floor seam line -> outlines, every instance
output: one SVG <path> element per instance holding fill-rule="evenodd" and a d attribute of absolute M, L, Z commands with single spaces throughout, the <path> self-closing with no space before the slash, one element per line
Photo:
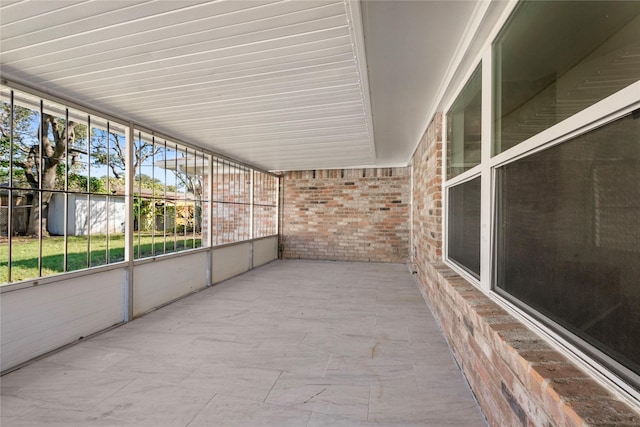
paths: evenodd
<path fill-rule="evenodd" d="M 280 373 L 278 377 L 271 387 L 269 391 L 265 397 L 263 401 L 263 403 L 267 403 L 267 400 L 277 383 L 280 379 L 284 372 L 285 371 L 280 371 Z"/>
<path fill-rule="evenodd" d="M 209 404 L 218 394 L 219 393 L 214 393 L 213 395 L 202 407 L 191 419 L 186 425 L 185 423 L 185 427 L 188 427 L 197 417 Z"/>

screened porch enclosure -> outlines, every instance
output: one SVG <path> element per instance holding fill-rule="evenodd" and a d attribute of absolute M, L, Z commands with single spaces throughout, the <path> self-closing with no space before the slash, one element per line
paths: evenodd
<path fill-rule="evenodd" d="M 444 414 L 419 394 L 446 380 L 435 376 L 444 353 L 430 353 L 442 343 L 429 317 L 415 313 L 431 312 L 485 416 L 489 426 L 640 425 L 640 59 L 640 1 L 431 0 L 77 1 L 2 0 L 0 7 L 0 360 L 1 378 L 22 378 L 1 391 L 15 425 L 44 423 L 45 409 L 59 404 L 61 424 L 100 423 L 101 413 L 114 423 L 134 423 L 156 415 L 147 408 L 177 396 L 191 396 L 199 408 L 175 425 L 224 423 L 239 415 L 239 424 L 345 425 L 444 424 L 473 407 L 459 388 L 441 404 L 456 409 Z M 94 384 L 79 409 L 67 397 L 85 394 L 81 387 L 57 401 L 56 380 L 64 379 L 67 367 L 77 381 L 89 371 L 126 390 L 126 398 Z M 137 399 L 165 381 L 163 369 L 182 373 L 157 389 L 160 395 Z M 455 421 L 477 425 L 478 419 L 465 415 Z M 121 382 L 123 372 L 137 376 L 133 382 Z M 50 362 L 32 363 L 52 352 Z"/>

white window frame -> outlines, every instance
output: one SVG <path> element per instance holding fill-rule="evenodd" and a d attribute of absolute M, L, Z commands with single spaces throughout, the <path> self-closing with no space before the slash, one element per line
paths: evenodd
<path fill-rule="evenodd" d="M 445 106 L 442 116 L 442 124 L 441 133 L 443 162 L 441 170 L 443 187 L 441 193 L 443 198 L 442 237 L 443 258 L 446 264 L 461 276 L 473 284 L 482 288 L 483 268 L 483 232 L 485 223 L 483 198 L 484 194 L 483 166 L 485 162 L 486 130 L 487 126 L 486 122 L 485 103 L 487 102 L 486 81 L 485 74 L 486 68 L 485 47 L 482 54 L 478 55 L 466 71 L 464 77 Z M 447 180 L 447 157 L 449 141 L 447 139 L 448 113 L 479 65 L 481 69 L 481 163 Z M 481 176 L 481 197 L 480 272 L 480 280 L 449 257 L 448 238 L 449 216 L 449 189 L 458 185 L 472 180 Z"/>
<path fill-rule="evenodd" d="M 568 340 L 570 333 L 561 327 L 552 327 L 538 319 L 545 317 L 530 308 L 525 309 L 494 290 L 495 274 L 495 210 L 496 172 L 498 168 L 538 152 L 570 140 L 640 109 L 640 81 L 636 82 L 520 143 L 492 157 L 494 127 L 493 116 L 494 101 L 493 92 L 493 51 L 496 38 L 519 3 L 515 0 L 506 6 L 476 57 L 464 71 L 464 78 L 444 104 L 442 119 L 442 162 L 441 175 L 443 202 L 442 234 L 442 255 L 444 263 L 479 289 L 520 321 L 541 335 L 555 348 L 591 375 L 601 384 L 635 408 L 640 409 L 640 391 L 579 347 L 575 342 L 580 342 L 583 348 L 588 348 L 590 353 L 603 360 L 632 382 L 639 383 L 639 376 L 577 337 Z M 447 180 L 447 114 L 479 64 L 482 66 L 481 163 L 471 169 Z M 480 176 L 481 180 L 480 280 L 476 278 L 448 257 L 448 226 L 449 208 L 448 189 Z M 458 58 L 457 67 L 461 64 L 463 58 Z M 453 72 L 448 79 L 449 85 L 453 77 Z"/>

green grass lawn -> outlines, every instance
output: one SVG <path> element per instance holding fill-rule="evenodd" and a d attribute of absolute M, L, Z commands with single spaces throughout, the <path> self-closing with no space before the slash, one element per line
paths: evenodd
<path fill-rule="evenodd" d="M 74 271 L 124 260 L 124 252 L 125 243 L 124 234 L 109 235 L 109 248 L 107 261 L 107 237 L 103 235 L 92 235 L 90 240 L 85 236 L 69 236 L 67 244 L 67 266 L 66 271 Z M 39 277 L 38 268 L 39 240 L 30 238 L 18 237 L 12 239 L 12 282 Z M 137 233 L 134 237 L 134 258 L 142 258 L 194 248 L 193 235 L 186 236 L 167 236 L 166 246 L 162 236 L 156 236 L 155 243 L 151 235 L 141 235 L 139 241 Z M 42 277 L 64 272 L 64 238 L 57 236 L 42 239 Z M 0 283 L 8 283 L 8 240 L 4 237 L 0 242 Z M 195 247 L 201 247 L 201 239 L 195 238 Z"/>

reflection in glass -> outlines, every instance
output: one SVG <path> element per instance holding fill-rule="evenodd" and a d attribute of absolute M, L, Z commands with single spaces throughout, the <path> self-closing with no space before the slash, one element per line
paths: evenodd
<path fill-rule="evenodd" d="M 496 85 L 495 106 L 494 154 L 504 151 L 603 99 L 640 79 L 640 68 L 634 59 L 640 54 L 640 2 L 586 1 L 523 1 L 518 7 L 497 38 L 494 47 L 494 65 Z"/>
<path fill-rule="evenodd" d="M 480 64 L 470 78 L 446 115 L 447 131 L 447 178 L 449 179 L 479 164 L 481 160 L 481 96 L 482 78 Z"/>
<path fill-rule="evenodd" d="M 566 142 L 497 169 L 497 287 L 561 325 L 602 351 L 609 354 L 635 372 L 640 375 L 640 282 L 640 184 L 640 120 L 628 116 Z"/>
<path fill-rule="evenodd" d="M 481 179 L 478 177 L 455 186 L 448 188 L 448 218 L 447 231 L 448 258 L 478 278 L 480 274 L 480 187 Z"/>

